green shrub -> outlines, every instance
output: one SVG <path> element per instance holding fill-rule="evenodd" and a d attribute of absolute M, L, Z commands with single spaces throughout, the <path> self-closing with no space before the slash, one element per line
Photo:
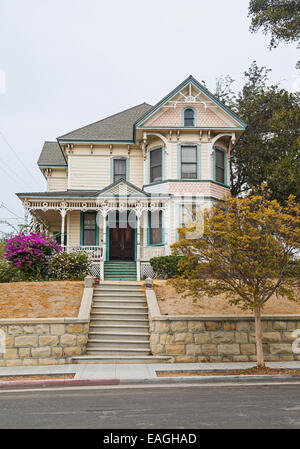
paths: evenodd
<path fill-rule="evenodd" d="M 24 281 L 26 280 L 24 275 L 18 268 L 14 267 L 9 267 L 7 263 L 4 261 L 0 261 L 0 283 L 15 282 L 19 282 Z"/>
<path fill-rule="evenodd" d="M 82 280 L 88 274 L 90 265 L 89 261 L 88 256 L 84 251 L 80 251 L 68 253 L 64 252 L 56 253 L 49 261 L 48 270 L 49 278 L 53 280 Z"/>
<path fill-rule="evenodd" d="M 150 263 L 153 269 L 157 274 L 160 278 L 167 279 L 171 278 L 179 274 L 179 264 L 178 266 L 179 260 L 183 257 L 179 256 L 170 255 L 170 256 L 155 257 L 155 258 L 150 259 Z"/>

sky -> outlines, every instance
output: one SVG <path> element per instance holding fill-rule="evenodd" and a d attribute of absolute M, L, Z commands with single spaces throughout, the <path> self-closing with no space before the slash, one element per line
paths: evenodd
<path fill-rule="evenodd" d="M 296 53 L 296 45 L 281 44 L 276 50 L 268 51 L 269 37 L 260 32 L 253 34 L 249 32 L 248 0 L 143 0 L 0 0 L 0 231 L 8 229 L 1 221 L 8 218 L 11 224 L 17 223 L 16 217 L 24 215 L 22 205 L 14 192 L 46 191 L 46 182 L 39 170 L 36 163 L 45 140 L 55 140 L 58 136 L 145 101 L 151 104 L 155 104 L 190 74 L 200 81 L 204 80 L 208 88 L 214 91 L 216 77 L 228 74 L 235 80 L 234 89 L 239 90 L 243 84 L 243 74 L 255 59 L 259 65 L 273 69 L 270 75 L 271 82 L 280 82 L 282 87 L 293 92 L 300 86 L 294 68 L 299 57 Z"/>

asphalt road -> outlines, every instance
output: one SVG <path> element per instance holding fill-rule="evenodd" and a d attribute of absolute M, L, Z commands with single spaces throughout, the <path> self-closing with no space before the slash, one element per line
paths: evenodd
<path fill-rule="evenodd" d="M 300 428 L 300 384 L 294 385 L 209 386 L 144 388 L 108 389 L 80 389 L 69 391 L 18 392 L 0 393 L 0 428 L 23 428 L 52 428 L 135 429 L 143 428 L 150 429 L 178 429 L 267 428 L 271 429 L 282 428 Z"/>

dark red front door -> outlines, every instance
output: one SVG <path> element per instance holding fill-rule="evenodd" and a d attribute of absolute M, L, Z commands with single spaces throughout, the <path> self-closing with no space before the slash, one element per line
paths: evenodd
<path fill-rule="evenodd" d="M 109 229 L 110 240 L 109 257 L 110 260 L 134 260 L 135 238 L 135 230 L 128 225 L 125 229 L 124 227 L 120 228 L 118 223 L 116 223 L 116 227 Z"/>

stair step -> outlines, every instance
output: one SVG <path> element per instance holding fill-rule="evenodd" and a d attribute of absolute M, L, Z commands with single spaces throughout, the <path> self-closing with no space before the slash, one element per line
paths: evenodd
<path fill-rule="evenodd" d="M 104 363 L 111 364 L 115 363 L 122 364 L 136 364 L 141 363 L 146 364 L 157 363 L 155 364 L 162 363 L 167 363 L 170 361 L 170 357 L 158 356 L 154 356 L 150 355 L 146 356 L 124 356 L 92 355 L 85 355 L 83 356 L 77 356 L 72 357 L 72 362 L 79 364 L 91 364 Z"/>
<path fill-rule="evenodd" d="M 110 276 L 106 275 L 105 274 L 105 278 L 108 280 L 120 281 L 125 280 L 136 280 L 136 276 L 133 277 L 129 276 L 122 276 L 120 275 L 116 276 L 108 275 Z"/>
<path fill-rule="evenodd" d="M 112 271 L 121 269 L 122 270 L 125 272 L 126 271 L 136 271 L 136 266 L 126 266 L 116 265 L 114 266 L 104 266 L 105 271 L 106 270 L 110 270 Z"/>
<path fill-rule="evenodd" d="M 124 298 L 136 297 L 141 298 L 139 297 L 145 296 L 145 291 L 141 289 L 133 289 L 129 290 L 117 289 L 112 289 L 106 290 L 108 289 L 104 289 L 100 291 L 95 291 L 93 295 L 96 299 L 98 297 L 109 296 L 113 298 L 116 297 L 126 297 Z"/>
<path fill-rule="evenodd" d="M 127 292 L 136 291 L 142 291 L 144 287 L 140 284 L 135 283 L 137 282 L 131 284 L 126 282 L 126 283 L 119 282 L 117 283 L 113 282 L 113 283 L 107 281 L 103 281 L 103 283 L 101 283 L 99 287 L 94 287 L 94 292 L 111 291 L 111 292 L 118 291 L 129 291 Z"/>
<path fill-rule="evenodd" d="M 138 301 L 128 301 L 124 300 L 123 302 L 122 300 L 116 301 L 105 300 L 101 301 L 94 301 L 92 306 L 95 307 L 105 307 L 105 308 L 113 306 L 120 308 L 130 306 L 134 307 L 138 307 L 142 306 L 147 307 L 147 305 L 146 301 L 136 300 Z"/>
<path fill-rule="evenodd" d="M 148 314 L 148 310 L 146 306 L 140 305 L 128 305 L 120 306 L 110 305 L 106 306 L 102 304 L 103 305 L 95 305 L 93 304 L 91 313 L 93 314 L 98 313 L 117 313 L 123 314 L 132 313 L 139 314 L 141 313 Z"/>
<path fill-rule="evenodd" d="M 93 303 L 96 304 L 102 304 L 106 303 L 111 304 L 117 304 L 121 303 L 128 304 L 147 304 L 145 295 L 137 296 L 122 295 L 120 296 L 102 295 L 100 296 L 94 296 L 93 299 Z"/>
<path fill-rule="evenodd" d="M 142 350 L 149 352 L 150 350 L 150 345 L 149 341 L 129 340 L 109 340 L 95 339 L 93 338 L 88 340 L 87 350 L 91 349 L 100 350 L 104 349 L 121 350 L 133 350 L 137 349 Z"/>
<path fill-rule="evenodd" d="M 91 326 L 102 324 L 106 324 L 108 326 L 115 326 L 120 327 L 120 325 L 124 325 L 125 324 L 129 326 L 132 325 L 137 325 L 138 327 L 145 326 L 145 324 L 148 328 L 149 324 L 149 320 L 147 319 L 123 319 L 99 318 L 97 319 L 91 318 Z"/>
<path fill-rule="evenodd" d="M 90 325 L 90 333 L 97 332 L 106 333 L 104 334 L 116 333 L 120 331 L 123 332 L 123 331 L 127 333 L 148 333 L 149 331 L 149 324 L 146 325 L 125 324 L 124 323 L 119 325 L 102 324 Z"/>
<path fill-rule="evenodd" d="M 150 347 L 147 349 L 132 349 L 112 348 L 104 348 L 100 349 L 96 348 L 87 348 L 86 350 L 86 354 L 89 355 L 114 355 L 118 356 L 123 355 L 128 356 L 146 355 L 150 355 Z"/>
<path fill-rule="evenodd" d="M 107 332 L 101 331 L 103 332 L 92 331 L 91 333 L 90 331 L 88 336 L 90 340 L 96 339 L 108 341 L 134 341 L 149 342 L 150 333 L 146 332 L 142 333 L 132 332 L 131 333 L 125 332 Z"/>
<path fill-rule="evenodd" d="M 103 263 L 107 264 L 134 264 L 136 263 L 132 260 L 125 260 L 118 259 L 114 260 L 108 260 Z"/>
<path fill-rule="evenodd" d="M 92 312 L 91 315 L 91 319 L 97 318 L 106 319 L 104 318 L 114 319 L 112 318 L 121 319 L 148 319 L 148 313 L 146 312 L 131 312 L 133 313 L 127 312 L 122 313 L 118 312 Z"/>
<path fill-rule="evenodd" d="M 139 298 L 141 297 L 145 297 L 145 293 L 143 290 L 133 289 L 129 290 L 117 289 L 104 289 L 102 290 L 94 291 L 93 297 L 95 298 L 99 298 L 107 296 L 114 298 L 122 297 L 127 298 L 135 297 Z"/>

